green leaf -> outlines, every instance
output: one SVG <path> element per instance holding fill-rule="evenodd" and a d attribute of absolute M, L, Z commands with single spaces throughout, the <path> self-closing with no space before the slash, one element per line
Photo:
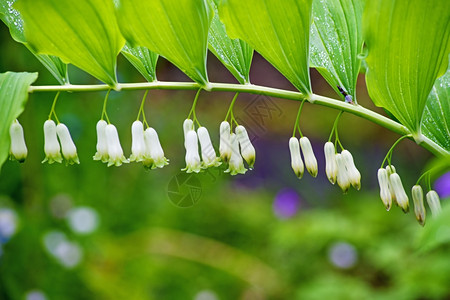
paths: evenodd
<path fill-rule="evenodd" d="M 437 79 L 427 100 L 424 112 L 422 124 L 422 133 L 450 152 L 450 67 L 443 76 Z"/>
<path fill-rule="evenodd" d="M 311 19 L 312 0 L 286 0 L 281 2 L 276 0 L 222 0 L 219 7 L 220 19 L 225 24 L 228 35 L 232 38 L 238 38 L 244 40 L 264 57 L 284 75 L 298 90 L 306 95 L 311 94 L 311 88 L 309 70 L 309 35 Z"/>
<path fill-rule="evenodd" d="M 14 40 L 20 43 L 25 44 L 30 51 L 51 73 L 58 81 L 59 83 L 64 84 L 69 82 L 67 72 L 67 65 L 62 62 L 59 58 L 55 56 L 42 54 L 38 54 L 27 46 L 24 34 L 23 33 L 23 21 L 20 14 L 17 10 L 12 7 L 16 0 L 0 0 L 0 19 L 9 27 L 10 33 Z"/>
<path fill-rule="evenodd" d="M 337 93 L 341 95 L 337 87 L 338 85 L 342 88 L 356 100 L 356 85 L 360 67 L 361 61 L 358 57 L 362 50 L 363 45 L 362 26 L 363 1 L 359 0 L 329 0 L 325 1 L 313 0 L 313 23 L 311 27 L 310 56 L 311 65 L 318 70 L 321 74 Z"/>
<path fill-rule="evenodd" d="M 427 252 L 439 247 L 450 244 L 450 205 L 446 202 L 442 202 L 442 212 L 437 216 L 429 215 L 426 226 L 418 237 L 417 246 L 422 253 Z"/>
<path fill-rule="evenodd" d="M 114 12 L 114 7 L 112 1 L 108 0 L 18 0 L 16 6 L 21 14 L 24 21 L 24 31 L 26 40 L 30 47 L 38 53 L 43 53 L 58 56 L 66 63 L 71 63 L 111 86 L 115 86 L 117 82 L 116 77 L 116 57 L 124 45 L 124 41 L 118 28 Z"/>
<path fill-rule="evenodd" d="M 365 40 L 368 52 L 366 60 L 368 67 L 366 78 L 369 94 L 376 105 L 386 108 L 404 125 L 410 129 L 416 139 L 420 140 L 420 131 L 423 112 L 428 96 L 437 77 L 446 71 L 450 46 L 450 10 L 447 2 L 438 0 L 431 1 L 413 0 L 396 1 L 390 0 L 372 0 L 367 2 L 363 22 L 364 26 Z"/>
<path fill-rule="evenodd" d="M 14 120 L 23 112 L 28 96 L 28 87 L 37 79 L 38 73 L 19 73 L 8 72 L 0 74 L 0 119 L 2 120 L 0 123 L 0 169 L 9 154 L 10 146 L 10 142 L 9 129 Z"/>
<path fill-rule="evenodd" d="M 138 47 L 131 47 L 127 42 L 122 51 L 122 53 L 127 59 L 149 82 L 156 81 L 156 68 L 157 62 L 159 55 L 151 51 L 144 47 L 136 46 Z"/>
<path fill-rule="evenodd" d="M 123 35 L 132 46 L 143 46 L 161 55 L 170 61 L 195 81 L 203 85 L 207 85 L 208 81 L 206 66 L 208 32 L 213 13 L 207 0 L 181 0 L 177 1 L 155 0 L 146 1 L 136 0 L 117 1 L 116 9 L 118 21 Z"/>
<path fill-rule="evenodd" d="M 226 32 L 224 24 L 220 21 L 217 6 L 219 0 L 215 0 L 217 3 L 210 1 L 213 7 L 215 12 L 209 31 L 209 49 L 225 66 L 241 84 L 246 84 L 250 82 L 249 77 L 250 68 L 253 55 L 253 49 L 244 41 L 237 39 L 230 39 Z"/>

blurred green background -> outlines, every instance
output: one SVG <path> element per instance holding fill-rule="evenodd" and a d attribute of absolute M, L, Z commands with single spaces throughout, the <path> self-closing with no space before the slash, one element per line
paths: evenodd
<path fill-rule="evenodd" d="M 31 94 L 25 111 L 19 119 L 24 128 L 29 154 L 26 163 L 6 162 L 0 175 L 0 278 L 0 299 L 187 299 L 204 300 L 227 299 L 450 299 L 450 276 L 448 208 L 443 201 L 444 213 L 442 219 L 432 220 L 430 213 L 425 228 L 419 226 L 412 213 L 405 215 L 396 207 L 387 213 L 378 196 L 376 172 L 388 149 L 398 136 L 353 115 L 343 114 L 338 132 L 345 147 L 351 151 L 362 174 L 362 190 L 343 195 L 338 187 L 330 185 L 324 173 L 323 145 L 328 138 L 337 111 L 306 104 L 301 119 L 302 132 L 311 139 L 319 164 L 319 176 L 314 180 L 308 173 L 299 181 L 291 170 L 288 145 L 299 102 L 249 95 L 239 95 L 234 114 L 250 133 L 257 151 L 256 168 L 245 175 L 232 177 L 219 168 L 197 175 L 185 175 L 179 171 L 185 166 L 182 126 L 191 106 L 195 91 L 150 91 L 145 107 L 148 123 L 157 130 L 170 165 L 160 170 L 145 171 L 141 165 L 133 163 L 116 168 L 92 160 L 96 142 L 95 124 L 100 118 L 104 93 L 61 93 L 56 109 L 60 121 L 67 125 L 77 146 L 81 164 L 74 166 L 40 164 L 44 157 L 42 125 L 49 113 L 54 93 Z M 5 25 L 0 25 L 0 71 L 39 71 L 38 85 L 57 84 L 48 71 L 22 46 L 11 39 Z M 111 93 L 107 109 L 111 122 L 117 126 L 126 156 L 131 152 L 131 123 L 136 119 L 143 91 L 131 92 Z M 420 175 L 431 155 L 410 141 L 404 141 L 395 149 L 393 161 L 408 192 Z M 233 93 L 202 93 L 196 109 L 200 123 L 208 128 L 217 149 L 219 125 L 225 115 Z M 288 89 L 293 88 L 278 72 L 259 56 L 255 54 L 250 77 L 253 83 Z M 188 81 L 187 77 L 165 60 L 161 58 L 157 69 L 159 80 Z M 211 81 L 235 82 L 227 70 L 210 54 L 208 68 Z M 119 82 L 136 82 L 144 80 L 123 57 L 118 58 Z M 313 88 L 316 93 L 336 97 L 333 91 L 316 72 L 312 71 Z M 88 84 L 97 83 L 95 79 L 71 66 L 69 70 L 71 83 Z M 382 112 L 370 102 L 361 76 L 357 98 L 360 104 Z M 173 203 L 178 196 L 187 196 L 181 206 Z"/>

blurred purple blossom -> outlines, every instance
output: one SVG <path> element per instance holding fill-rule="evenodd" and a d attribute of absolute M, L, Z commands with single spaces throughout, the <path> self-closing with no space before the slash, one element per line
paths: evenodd
<path fill-rule="evenodd" d="M 289 188 L 286 188 L 279 191 L 275 197 L 273 205 L 274 212 L 277 217 L 281 219 L 287 219 L 292 217 L 296 215 L 300 207 L 301 202 L 299 194 L 293 189 Z"/>
<path fill-rule="evenodd" d="M 450 197 L 450 172 L 446 172 L 448 173 L 445 173 L 435 181 L 434 185 L 434 189 L 439 195 L 442 198 Z"/>

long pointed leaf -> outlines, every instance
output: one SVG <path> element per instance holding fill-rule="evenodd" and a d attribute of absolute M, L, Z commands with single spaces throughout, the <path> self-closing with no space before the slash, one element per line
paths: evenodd
<path fill-rule="evenodd" d="M 284 75 L 298 90 L 306 95 L 311 93 L 309 70 L 309 35 L 311 19 L 311 0 L 285 0 L 281 2 L 276 0 L 223 0 L 219 7 L 220 19 L 225 24 L 228 35 L 232 38 L 238 38 L 244 40 L 264 57 Z"/>
<path fill-rule="evenodd" d="M 220 1 L 216 0 L 217 3 L 211 0 L 212 5 L 215 13 L 209 31 L 209 48 L 214 55 L 219 59 L 241 84 L 245 84 L 250 82 L 249 77 L 250 68 L 253 55 L 253 49 L 245 42 L 241 40 L 229 38 L 226 32 L 224 24 L 220 20 L 217 5 Z"/>
<path fill-rule="evenodd" d="M 312 66 L 317 69 L 338 94 L 340 94 L 337 85 L 341 87 L 356 100 L 356 84 L 361 62 L 358 56 L 362 50 L 363 43 L 362 28 L 363 0 L 329 0 L 325 1 L 313 0 L 313 23 L 311 27 L 310 56 L 310 61 Z"/>
<path fill-rule="evenodd" d="M 18 73 L 8 72 L 0 74 L 0 120 L 2 120 L 0 123 L 0 169 L 8 156 L 10 147 L 10 142 L 9 129 L 14 120 L 23 112 L 28 96 L 28 87 L 37 79 L 38 73 Z"/>
<path fill-rule="evenodd" d="M 443 76 L 437 79 L 428 98 L 424 112 L 422 127 L 422 133 L 450 152 L 450 67 Z"/>
<path fill-rule="evenodd" d="M 14 40 L 20 43 L 25 44 L 30 51 L 50 72 L 58 81 L 59 83 L 64 84 L 69 82 L 67 72 L 67 65 L 62 62 L 59 58 L 55 56 L 42 54 L 38 54 L 27 46 L 26 43 L 25 37 L 23 33 L 23 21 L 20 14 L 17 10 L 12 7 L 16 0 L 0 0 L 0 19 L 8 26 L 11 35 Z"/>
<path fill-rule="evenodd" d="M 423 112 L 428 96 L 437 77 L 445 72 L 447 67 L 450 44 L 450 9 L 447 1 L 435 0 L 426 1 L 420 0 L 372 0 L 367 2 L 365 10 L 364 22 L 365 42 L 367 46 L 368 54 L 366 60 L 368 67 L 366 77 L 369 94 L 376 105 L 383 107 L 390 111 L 398 120 L 412 131 L 416 139 L 420 140 L 420 131 Z"/>
<path fill-rule="evenodd" d="M 143 46 L 161 55 L 173 63 L 193 80 L 203 85 L 207 85 L 208 81 L 206 66 L 208 32 L 213 12 L 207 0 L 181 0 L 175 1 L 153 0 L 148 1 L 134 0 L 119 0 L 116 5 L 117 16 L 122 34 L 132 46 Z"/>
<path fill-rule="evenodd" d="M 132 47 L 127 43 L 122 50 L 122 53 L 125 57 L 144 77 L 146 79 L 151 82 L 156 80 L 156 68 L 157 62 L 159 55 L 151 51 L 144 47 L 136 46 L 138 47 Z"/>
<path fill-rule="evenodd" d="M 30 47 L 38 53 L 43 53 L 57 56 L 67 63 L 71 63 L 111 86 L 115 86 L 117 82 L 116 77 L 116 58 L 125 43 L 118 29 L 112 1 L 108 0 L 17 0 L 16 5 L 24 21 L 24 31 L 26 40 Z"/>

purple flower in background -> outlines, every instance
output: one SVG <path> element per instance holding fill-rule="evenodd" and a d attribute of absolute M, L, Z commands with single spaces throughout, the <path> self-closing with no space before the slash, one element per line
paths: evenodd
<path fill-rule="evenodd" d="M 434 189 L 439 195 L 442 198 L 450 197 L 450 172 L 446 172 L 448 173 L 445 173 L 435 181 L 434 188 Z"/>
<path fill-rule="evenodd" d="M 292 217 L 297 214 L 300 207 L 300 197 L 297 192 L 293 189 L 289 188 L 285 188 L 278 192 L 275 198 L 273 205 L 274 212 L 277 217 L 281 219 L 287 219 Z"/>

